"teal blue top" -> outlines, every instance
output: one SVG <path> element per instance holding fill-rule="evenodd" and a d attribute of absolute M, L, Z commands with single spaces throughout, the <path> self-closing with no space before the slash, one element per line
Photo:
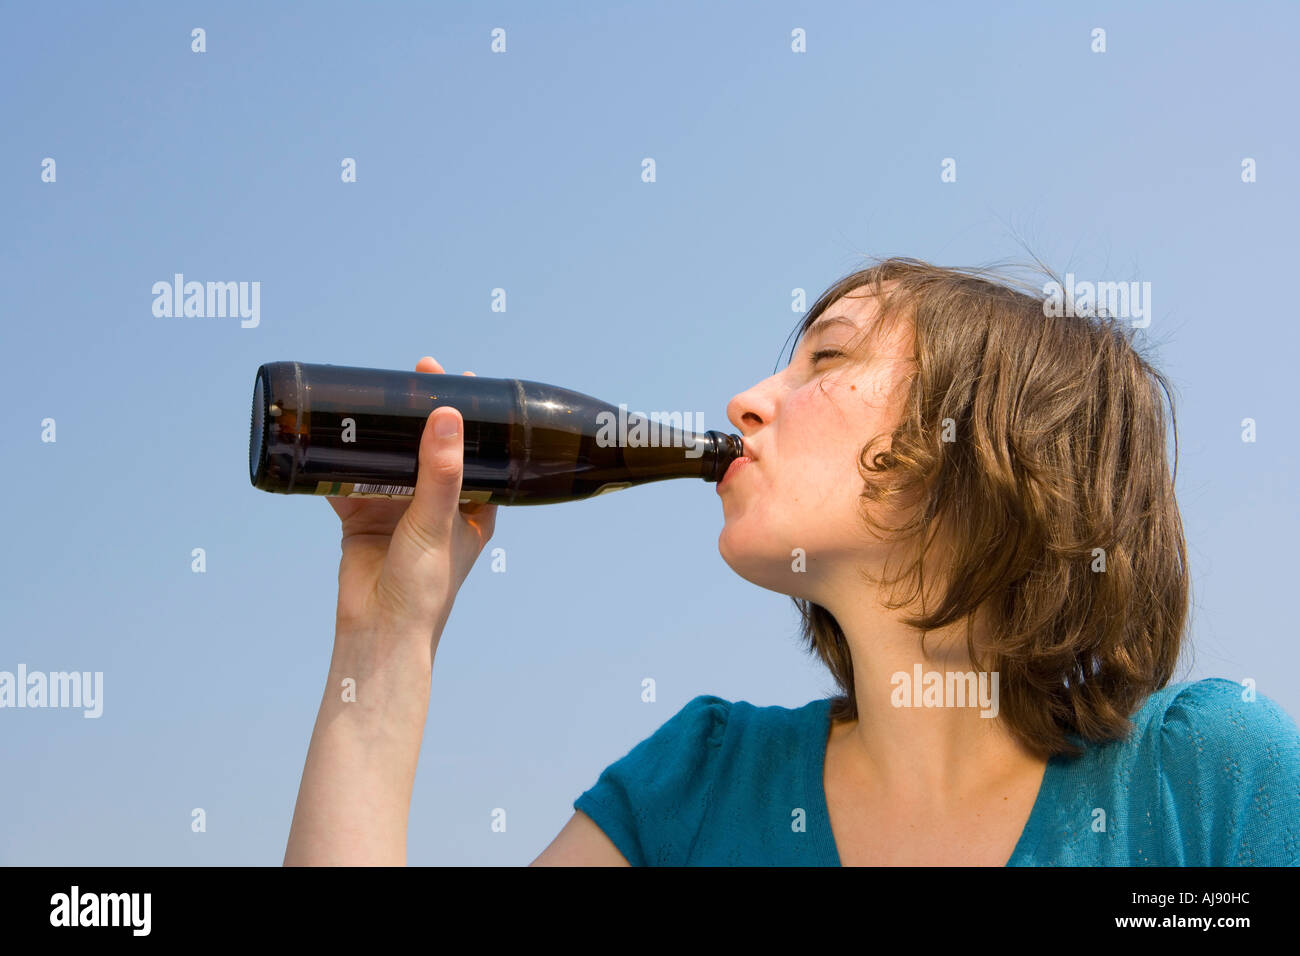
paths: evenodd
<path fill-rule="evenodd" d="M 1170 685 L 1151 695 L 1131 718 L 1135 728 L 1125 740 L 1089 745 L 1080 757 L 1050 759 L 1028 820 L 1007 866 L 1171 866 L 1300 866 L 1300 730 L 1284 709 L 1260 694 L 1250 701 L 1243 686 L 1220 678 Z M 823 783 L 830 700 L 822 699 L 794 709 L 697 695 L 654 733 L 609 767 L 572 805 L 592 818 L 633 866 L 841 866 L 830 825 Z"/>

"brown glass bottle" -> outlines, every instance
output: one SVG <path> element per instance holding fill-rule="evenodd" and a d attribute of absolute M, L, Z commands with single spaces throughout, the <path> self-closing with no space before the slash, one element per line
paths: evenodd
<path fill-rule="evenodd" d="M 507 505 L 546 504 L 583 499 L 609 491 L 660 480 L 693 477 L 716 483 L 743 450 L 741 436 L 709 430 L 699 433 L 657 422 L 578 392 L 531 381 L 274 361 L 257 370 L 252 408 L 249 457 L 251 484 L 267 492 L 355 497 L 408 497 L 414 493 L 419 445 L 427 417 L 436 406 L 456 406 L 464 421 L 464 467 L 461 500 Z"/>

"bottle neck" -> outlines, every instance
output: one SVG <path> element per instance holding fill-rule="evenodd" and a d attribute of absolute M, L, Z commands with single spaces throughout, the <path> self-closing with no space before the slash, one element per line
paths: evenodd
<path fill-rule="evenodd" d="M 707 443 L 705 452 L 706 468 L 702 476 L 706 482 L 719 482 L 734 460 L 743 455 L 743 440 L 740 436 L 709 429 L 703 436 Z"/>
<path fill-rule="evenodd" d="M 677 431 L 664 434 L 661 441 L 645 444 L 628 444 L 620 450 L 625 468 L 646 480 L 693 477 L 710 482 L 719 482 L 733 461 L 742 454 L 741 437 L 711 430 L 700 433 Z"/>

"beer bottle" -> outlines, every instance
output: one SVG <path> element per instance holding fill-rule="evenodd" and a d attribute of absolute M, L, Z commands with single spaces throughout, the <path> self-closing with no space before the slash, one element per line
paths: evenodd
<path fill-rule="evenodd" d="M 461 500 L 504 505 L 546 504 L 577 500 L 640 484 L 674 478 L 699 478 L 716 483 L 743 450 L 741 436 L 714 431 L 694 432 L 674 420 L 658 421 L 571 390 L 527 380 L 388 370 L 283 361 L 264 364 L 257 370 L 252 405 L 249 452 L 250 480 L 255 487 L 272 493 L 359 497 L 400 498 L 414 495 L 420 440 L 429 412 L 442 405 L 456 406 L 463 418 L 464 464 Z"/>

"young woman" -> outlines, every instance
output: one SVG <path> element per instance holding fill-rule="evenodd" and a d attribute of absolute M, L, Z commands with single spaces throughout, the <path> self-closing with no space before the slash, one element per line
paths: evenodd
<path fill-rule="evenodd" d="M 1030 287 L 988 274 L 893 258 L 846 277 L 822 294 L 803 322 L 790 364 L 731 400 L 727 415 L 745 439 L 746 454 L 718 486 L 725 520 L 718 547 L 730 567 L 757 586 L 791 595 L 804 618 L 803 636 L 829 669 L 841 693 L 793 710 L 699 695 L 606 771 L 574 802 L 575 813 L 535 865 L 1300 865 L 1300 732 L 1286 712 L 1252 687 L 1218 679 L 1170 685 L 1185 628 L 1189 595 L 1185 545 L 1167 456 L 1163 376 L 1136 352 L 1123 324 L 1105 317 L 1060 316 Z M 455 595 L 495 527 L 496 507 L 458 506 L 463 452 L 459 413 L 447 407 L 431 413 L 422 441 L 417 489 L 411 503 L 330 498 L 343 529 L 335 646 L 285 854 L 285 864 L 396 864 L 405 862 L 406 826 L 436 647 Z M 335 690 L 344 676 L 357 680 L 357 703 L 343 703 Z M 416 370 L 443 372 L 427 357 Z"/>

